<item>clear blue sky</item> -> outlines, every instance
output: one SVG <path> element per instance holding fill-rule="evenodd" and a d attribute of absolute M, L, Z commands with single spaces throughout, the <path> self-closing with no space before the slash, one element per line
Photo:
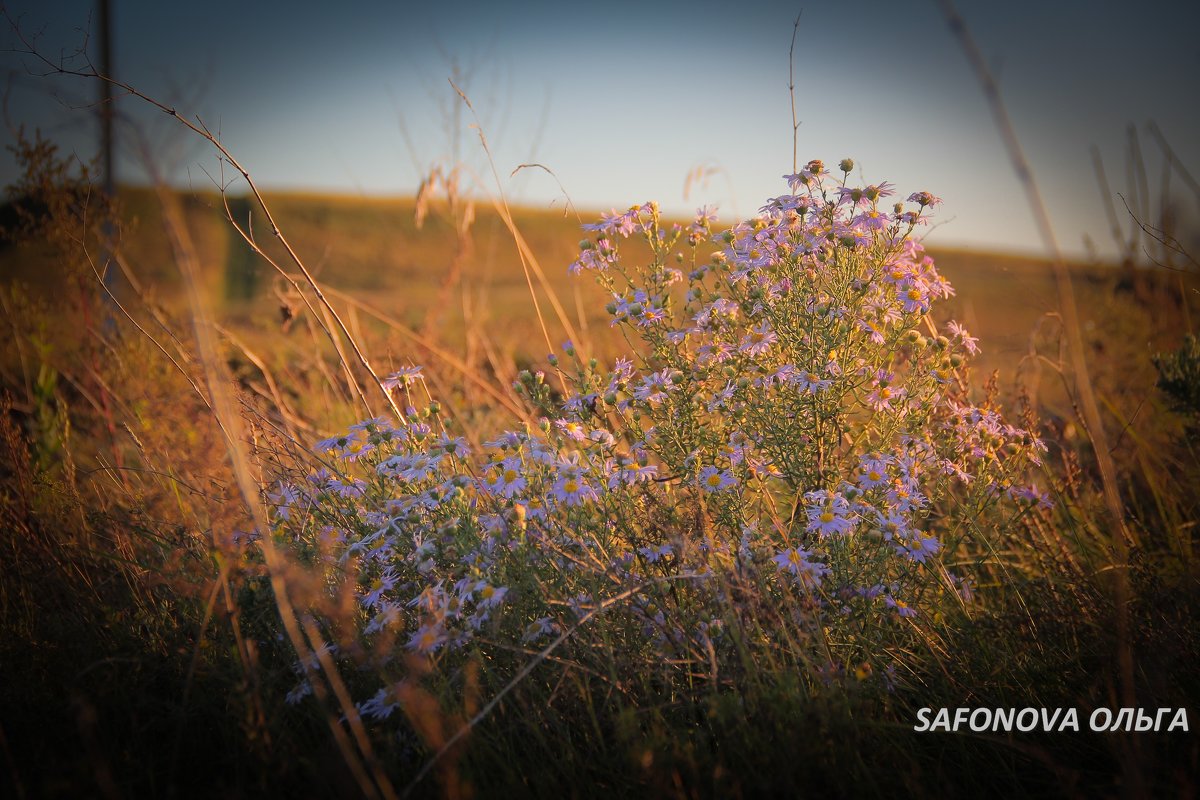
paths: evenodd
<path fill-rule="evenodd" d="M 974 76 L 932 0 L 909 2 L 761 2 L 739 11 L 724 2 L 628 2 L 270 2 L 113 0 L 117 77 L 208 122 L 263 186 L 370 194 L 411 194 L 430 165 L 461 159 L 490 190 L 494 185 L 476 138 L 446 79 L 456 72 L 478 111 L 507 193 L 522 203 L 562 206 L 562 193 L 551 176 L 529 170 L 510 180 L 515 165 L 532 160 L 551 168 L 577 207 L 596 210 L 654 199 L 676 213 L 717 203 L 723 222 L 754 213 L 765 198 L 786 190 L 780 176 L 792 167 L 792 136 L 787 81 L 792 19 L 803 8 L 796 60 L 800 160 L 854 157 L 866 182 L 891 180 L 905 193 L 925 188 L 946 199 L 930 243 L 1040 253 L 1036 231 Z M 1153 186 L 1159 184 L 1159 155 L 1144 129 L 1154 119 L 1193 173 L 1200 174 L 1199 12 L 1165 0 L 1142 2 L 960 2 L 958 6 L 994 70 L 1067 252 L 1082 254 L 1085 234 L 1105 253 L 1113 250 L 1088 147 L 1099 145 L 1114 191 L 1126 191 L 1126 127 L 1139 126 Z M 94 121 L 82 110 L 98 88 L 84 81 L 31 78 L 28 59 L 4 53 L 7 123 L 39 127 L 84 157 L 95 153 Z M 175 182 L 206 188 L 219 167 L 213 155 L 162 115 L 147 115 L 133 98 L 123 98 L 120 110 L 137 120 Z M 7 2 L 8 13 L 49 53 L 70 52 L 95 25 L 92 1 Z M 142 174 L 127 135 L 120 179 L 135 182 Z M 697 167 L 717 170 L 684 197 L 685 179 Z M 0 183 L 9 184 L 16 168 L 7 153 L 0 163 Z M 4 46 L 18 46 L 5 24 Z"/>

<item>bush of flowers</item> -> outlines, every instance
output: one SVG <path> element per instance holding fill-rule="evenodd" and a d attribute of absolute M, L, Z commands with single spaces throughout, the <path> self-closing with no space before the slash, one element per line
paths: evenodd
<path fill-rule="evenodd" d="M 363 717 L 384 719 L 401 706 L 404 684 L 416 674 L 448 674 L 471 659 L 493 665 L 501 682 L 532 658 L 551 654 L 615 679 L 639 670 L 676 685 L 703 679 L 725 688 L 755 670 L 787 667 L 810 687 L 837 680 L 903 681 L 902 654 L 923 622 L 948 604 L 967 604 L 999 528 L 1046 499 L 1025 480 L 1044 447 L 1033 435 L 1006 423 L 992 403 L 972 404 L 965 369 L 978 344 L 960 324 L 936 319 L 935 304 L 954 293 L 913 235 L 941 200 L 924 191 L 895 203 L 891 184 L 850 187 L 848 159 L 836 177 L 817 160 L 787 179 L 790 193 L 769 200 L 758 216 L 715 234 L 706 208 L 688 225 L 666 224 L 652 202 L 592 223 L 572 272 L 592 272 L 613 297 L 607 310 L 631 343 L 629 355 L 604 368 L 569 344 L 549 360 L 551 374 L 523 372 L 517 386 L 539 422 L 472 447 L 432 399 L 414 403 L 423 378 L 415 366 L 389 377 L 388 388 L 409 398 L 405 419 L 369 419 L 317 445 L 324 467 L 303 480 L 283 481 L 273 495 L 275 536 L 326 569 L 329 593 L 354 596 L 349 621 L 323 620 L 335 654 L 370 671 L 358 708 Z M 649 263 L 627 264 L 620 249 L 636 237 L 648 244 Z M 292 701 L 310 691 L 302 676 Z"/>

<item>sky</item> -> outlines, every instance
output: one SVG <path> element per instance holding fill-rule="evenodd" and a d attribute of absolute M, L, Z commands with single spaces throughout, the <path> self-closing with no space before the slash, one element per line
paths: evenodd
<path fill-rule="evenodd" d="M 461 164 L 466 182 L 516 203 L 563 210 L 567 199 L 584 214 L 654 200 L 676 215 L 715 204 L 724 223 L 754 214 L 767 198 L 785 193 L 794 158 L 788 54 L 795 17 L 801 13 L 794 60 L 798 160 L 854 158 L 856 181 L 895 183 L 900 195 L 926 189 L 945 199 L 928 244 L 1034 254 L 1046 252 L 977 80 L 934 0 L 761 2 L 565 2 L 291 2 L 112 0 L 116 77 L 210 126 L 262 187 L 373 195 L 411 195 L 433 167 Z M 1116 194 L 1128 195 L 1129 127 L 1138 133 L 1152 196 L 1162 185 L 1162 153 L 1147 127 L 1153 121 L 1190 173 L 1200 176 L 1200 5 L 1156 0 L 1012 0 L 1002 3 L 959 0 L 958 7 L 994 75 L 1067 254 L 1112 256 L 1116 250 L 1091 154 L 1098 147 L 1123 228 L 1131 224 Z M 3 145 L 12 145 L 15 127 L 35 128 L 85 160 L 97 152 L 93 80 L 44 76 L 8 22 L 0 22 L 0 65 L 5 79 Z M 231 175 L 205 143 L 134 97 L 120 97 L 118 180 L 133 183 L 146 180 L 145 153 L 179 186 L 207 190 Z M 98 64 L 96 0 L 20 0 L 3 5 L 23 36 L 56 61 L 84 48 Z M 1186 214 L 1200 220 L 1195 197 L 1176 174 L 1170 180 Z M 0 184 L 8 186 L 17 175 L 14 158 L 0 156 Z M 449 77 L 470 97 L 474 115 L 454 93 Z M 481 130 L 493 155 L 494 173 L 480 143 Z M 550 171 L 514 168 L 534 161 Z"/>

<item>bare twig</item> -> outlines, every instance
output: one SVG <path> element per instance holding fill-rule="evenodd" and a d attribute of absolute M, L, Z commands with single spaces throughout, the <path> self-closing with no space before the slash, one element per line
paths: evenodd
<path fill-rule="evenodd" d="M 1129 207 L 1128 203 L 1122 195 L 1118 194 L 1125 208 L 1135 223 L 1146 235 L 1157 242 L 1167 251 L 1173 252 L 1188 260 L 1193 266 L 1200 267 L 1200 261 L 1183 247 L 1175 237 L 1160 229 L 1143 222 Z M 1146 255 L 1155 265 L 1177 272 L 1187 273 L 1189 270 L 1177 268 L 1161 262 L 1151 256 L 1148 249 L 1143 249 Z"/>
<path fill-rule="evenodd" d="M 383 387 L 382 382 L 356 341 L 278 225 L 260 190 L 248 171 L 232 154 L 198 115 L 193 121 L 178 113 L 176 109 L 145 94 L 130 84 L 103 74 L 95 69 L 89 62 L 86 69 L 70 69 L 61 62 L 56 63 L 33 46 L 10 18 L 14 32 L 25 48 L 22 52 L 42 62 L 52 74 L 79 77 L 106 82 L 174 118 L 189 130 L 206 140 L 234 170 L 238 172 L 266 217 L 271 232 L 284 248 L 290 260 L 297 268 L 323 308 L 326 317 L 333 321 L 341 335 L 346 338 L 359 363 L 371 377 L 380 393 L 384 395 L 396 417 L 402 421 L 406 417 L 390 395 Z M 325 331 L 344 361 L 338 336 L 331 330 Z M 294 279 L 271 262 L 290 282 L 295 283 Z M 364 397 L 362 397 L 368 414 L 374 415 Z M 250 240 L 257 252 L 262 251 Z"/>
<path fill-rule="evenodd" d="M 794 69 L 794 50 L 800 22 L 803 11 L 801 10 L 795 18 L 789 51 L 789 93 L 791 104 L 791 113 L 793 133 L 793 173 L 798 172 L 798 129 L 800 124 L 797 119 L 795 96 Z"/>

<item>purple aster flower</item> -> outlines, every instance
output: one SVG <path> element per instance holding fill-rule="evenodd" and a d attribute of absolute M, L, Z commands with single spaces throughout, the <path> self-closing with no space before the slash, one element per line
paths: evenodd
<path fill-rule="evenodd" d="M 829 572 L 829 568 L 818 562 L 813 561 L 810 553 L 800 546 L 781 551 L 771 559 L 779 569 L 792 575 L 803 588 L 815 588 L 819 586 L 823 577 Z"/>
<path fill-rule="evenodd" d="M 885 605 L 897 612 L 898 616 L 902 618 L 909 618 L 914 617 L 918 614 L 914 609 L 910 608 L 907 603 L 902 600 L 898 600 L 889 594 L 884 597 Z"/>
<path fill-rule="evenodd" d="M 422 379 L 422 367 L 418 366 L 407 366 L 391 374 L 380 383 L 385 390 L 390 391 L 398 387 L 407 387 L 417 380 Z"/>
<path fill-rule="evenodd" d="M 806 514 L 808 522 L 807 529 L 823 538 L 830 535 L 850 533 L 856 523 L 850 518 L 851 511 L 849 502 L 841 493 L 819 490 L 805 494 L 807 503 Z"/>
<path fill-rule="evenodd" d="M 768 323 L 764 320 L 744 337 L 738 349 L 745 354 L 755 357 L 769 351 L 772 345 L 778 341 L 778 337 L 769 327 Z"/>
<path fill-rule="evenodd" d="M 711 465 L 703 468 L 700 472 L 698 478 L 700 485 L 705 491 L 710 493 L 727 491 L 737 485 L 737 480 L 729 470 L 720 470 L 716 467 Z"/>
<path fill-rule="evenodd" d="M 912 194 L 907 198 L 909 202 L 915 202 L 923 207 L 930 206 L 936 206 L 942 204 L 942 199 L 935 196 L 931 193 L 927 191 L 920 191 Z"/>
<path fill-rule="evenodd" d="M 431 654 L 447 643 L 448 638 L 446 630 L 439 623 L 427 622 L 418 629 L 408 641 L 407 647 L 421 654 Z"/>
<path fill-rule="evenodd" d="M 558 502 L 571 506 L 580 506 L 589 501 L 594 501 L 598 499 L 596 491 L 584 481 L 577 469 L 569 469 L 564 471 L 554 483 L 550 491 L 551 496 Z"/>

